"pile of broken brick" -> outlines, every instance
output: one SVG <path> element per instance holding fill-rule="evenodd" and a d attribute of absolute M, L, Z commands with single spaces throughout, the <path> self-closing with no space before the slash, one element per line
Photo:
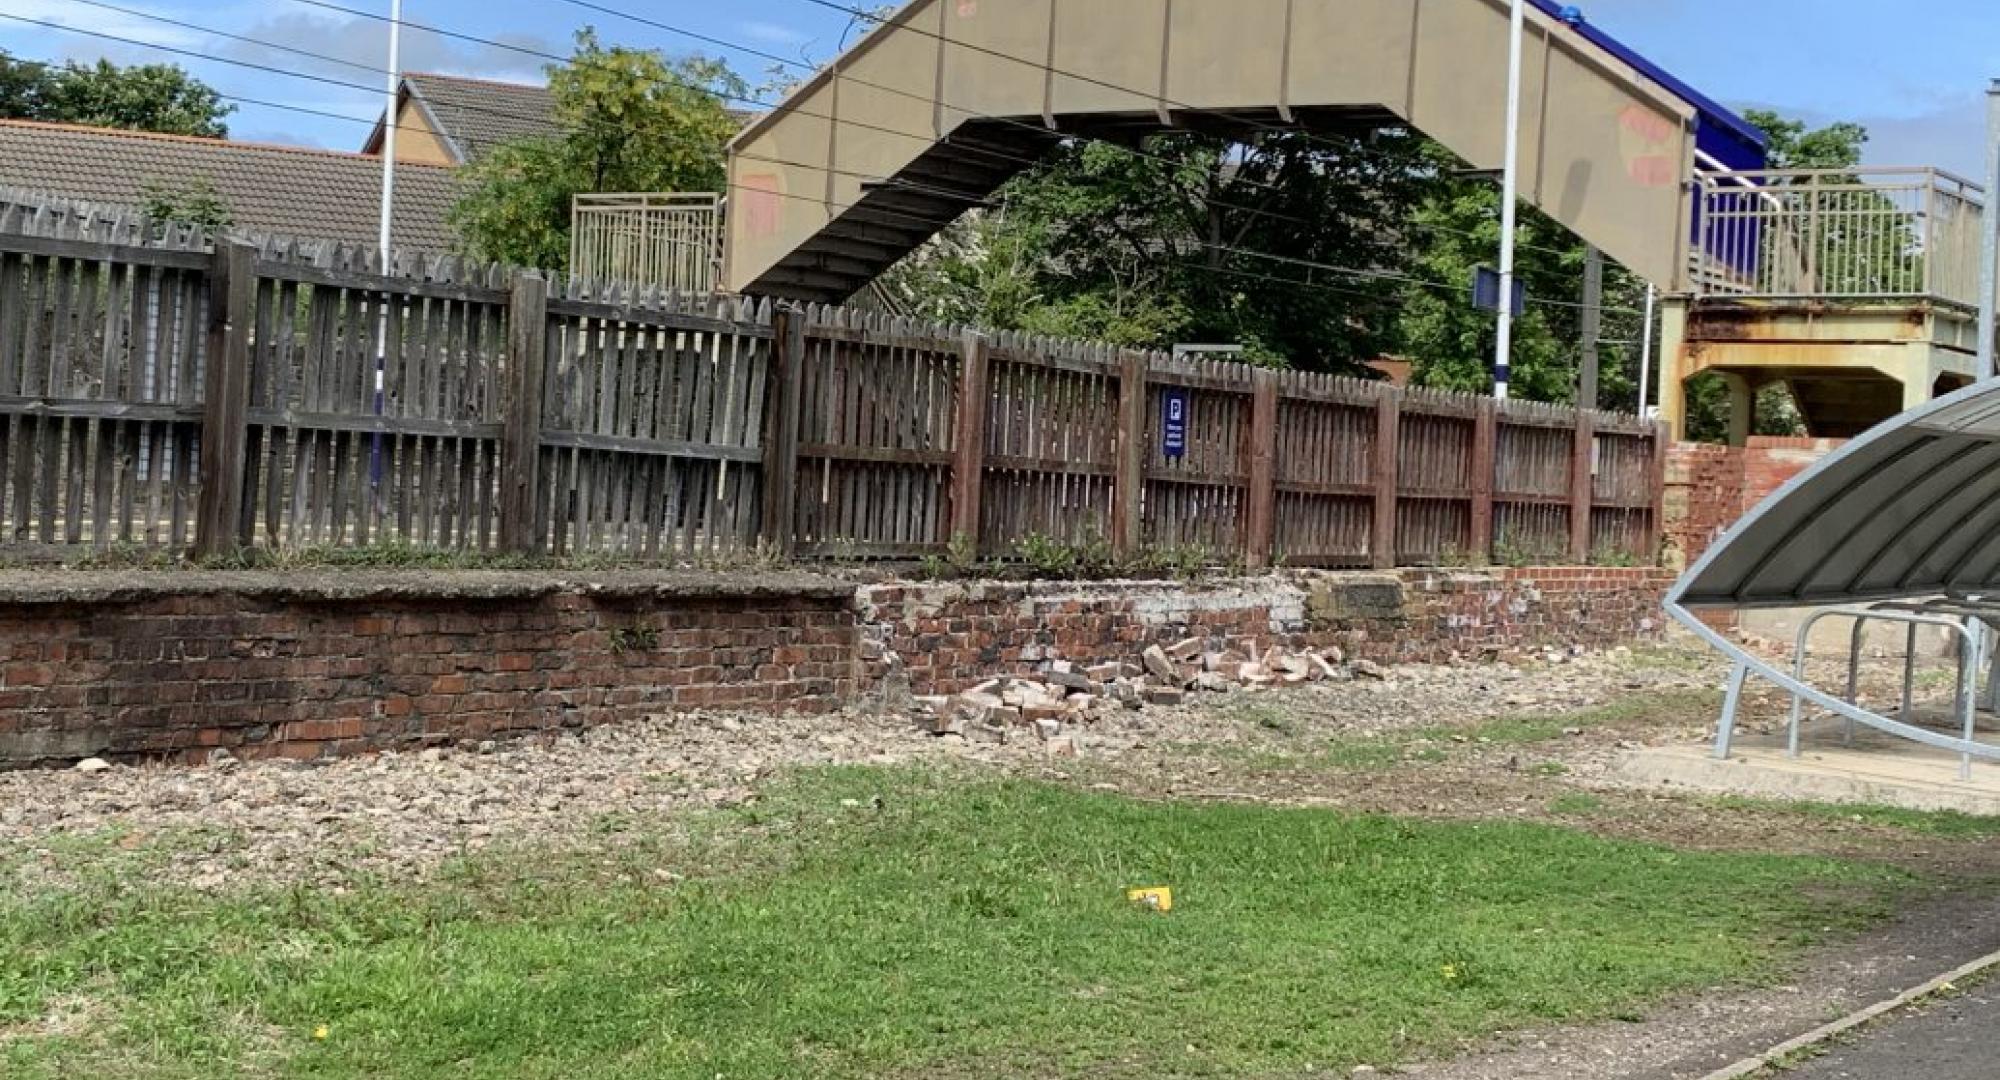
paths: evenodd
<path fill-rule="evenodd" d="M 1149 645 L 1134 662 L 1116 661 L 1081 666 L 1059 658 L 1045 661 L 1034 676 L 992 678 L 956 695 L 918 697 L 932 731 L 937 735 L 1007 741 L 1018 732 L 1038 737 L 1053 755 L 1072 755 L 1078 751 L 1072 726 L 1107 710 L 1181 705 L 1190 692 L 1226 693 L 1249 692 L 1313 682 L 1387 677 L 1384 669 L 1360 657 L 1349 664 L 1338 647 L 1292 651 L 1274 646 L 1255 658 L 1235 649 L 1212 650 L 1204 638 L 1188 638 L 1171 646 Z"/>

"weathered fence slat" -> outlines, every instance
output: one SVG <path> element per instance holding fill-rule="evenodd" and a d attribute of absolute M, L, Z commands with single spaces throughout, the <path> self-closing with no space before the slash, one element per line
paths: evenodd
<path fill-rule="evenodd" d="M 969 330 L 963 338 L 955 430 L 956 440 L 952 477 L 950 530 L 952 543 L 977 543 L 980 534 L 986 448 L 987 444 L 989 359 L 985 339 Z"/>
<path fill-rule="evenodd" d="M 392 543 L 512 552 L 692 559 L 762 548 L 781 554 L 905 559 L 951 551 L 1007 560 L 1034 543 L 1263 565 L 1388 566 L 1400 563 L 1652 560 L 1661 534 L 1664 432 L 1634 418 L 1159 355 L 1013 332 L 986 336 L 917 320 L 573 281 L 546 285 L 534 275 L 447 259 L 382 259 L 353 245 L 225 244 L 213 255 L 186 229 L 148 234 L 131 225 L 65 226 L 56 216 L 7 213 L 0 227 L 0 543 L 86 552 L 124 543 L 211 556 L 245 544 L 281 548 Z"/>
<path fill-rule="evenodd" d="M 508 552 L 530 554 L 539 550 L 541 538 L 534 529 L 540 494 L 543 367 L 546 358 L 547 286 L 541 276 L 524 274 L 516 277 L 510 298 L 507 373 L 502 414 L 505 418 L 499 458 L 503 471 L 499 531 L 500 548 Z"/>
<path fill-rule="evenodd" d="M 1374 497 L 1370 551 L 1372 565 L 1380 570 L 1397 565 L 1396 526 L 1399 502 L 1399 457 L 1401 409 L 1401 395 L 1386 392 L 1376 402 L 1376 425 L 1373 445 L 1372 474 Z"/>
<path fill-rule="evenodd" d="M 248 539 L 241 535 L 246 417 L 250 379 L 250 326 L 256 298 L 255 247 L 244 243 L 231 243 L 218 252 L 210 280 L 207 392 L 202 426 L 201 484 L 197 514 L 195 551 L 198 556 L 211 557 L 227 553 Z"/>
<path fill-rule="evenodd" d="M 1252 418 L 1250 428 L 1250 458 L 1248 522 L 1246 542 L 1246 564 L 1256 570 L 1269 565 L 1274 540 L 1276 501 L 1275 460 L 1277 435 L 1278 387 L 1274 372 L 1258 370 L 1253 373 Z"/>

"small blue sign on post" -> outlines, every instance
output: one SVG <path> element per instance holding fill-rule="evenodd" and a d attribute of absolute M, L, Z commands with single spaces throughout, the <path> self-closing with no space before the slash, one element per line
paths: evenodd
<path fill-rule="evenodd" d="M 1185 458 L 1187 446 L 1187 428 L 1190 399 L 1189 389 L 1182 387 L 1164 388 L 1162 395 L 1162 450 L 1165 457 L 1171 460 Z"/>
<path fill-rule="evenodd" d="M 1500 274 L 1489 267 L 1479 266 L 1474 268 L 1472 286 L 1472 302 L 1475 307 L 1484 310 L 1498 312 L 1500 308 Z M 1526 300 L 1526 291 L 1524 282 L 1517 278 L 1513 281 L 1512 314 L 1519 318 L 1524 312 Z"/>

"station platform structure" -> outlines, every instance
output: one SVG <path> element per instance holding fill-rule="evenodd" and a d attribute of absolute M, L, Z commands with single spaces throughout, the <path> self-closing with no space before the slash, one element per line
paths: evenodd
<path fill-rule="evenodd" d="M 1775 383 L 1787 386 L 1812 437 L 1847 438 L 1976 380 L 1979 238 L 1984 194 L 1978 186 L 1939 169 L 1906 169 L 1698 172 L 1698 225 L 1684 291 L 1668 299 L 1663 320 L 1662 417 L 1679 437 L 1685 435 L 1685 383 L 1707 372 L 1722 376 L 1731 392 L 1732 443 L 1740 445 L 1749 433 L 1756 391 Z"/>
<path fill-rule="evenodd" d="M 1364 151 L 1368 131 L 1394 125 L 1422 131 L 1479 171 L 1502 165 L 1509 40 L 1508 0 L 1236 0 L 1228 5 L 1150 0 L 909 0 L 731 143 L 721 279 L 726 290 L 800 301 L 840 303 L 1069 138 L 1133 145 L 1153 133 L 1188 129 L 1247 139 L 1279 129 Z M 1973 380 L 1982 191 L 1939 169 L 1767 170 L 1768 140 L 1755 127 L 1555 0 L 1531 0 L 1524 48 L 1520 196 L 1665 295 L 1660 410 L 1677 435 L 1685 435 L 1686 381 L 1713 372 L 1731 387 L 1734 442 L 1749 435 L 1756 390 L 1776 382 L 1788 386 L 1813 436 L 1846 437 Z"/>

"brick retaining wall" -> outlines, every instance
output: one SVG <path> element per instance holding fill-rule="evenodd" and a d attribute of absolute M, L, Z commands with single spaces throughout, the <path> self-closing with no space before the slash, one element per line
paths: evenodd
<path fill-rule="evenodd" d="M 1744 447 L 1682 443 L 1669 449 L 1665 499 L 1665 530 L 1670 566 L 1690 566 L 1739 518 L 1808 467 L 1842 445 L 1843 440 L 1757 436 Z"/>
<path fill-rule="evenodd" d="M 878 682 L 900 663 L 915 693 L 951 693 L 996 674 L 1028 674 L 1040 661 L 1057 657 L 1078 662 L 1132 659 L 1148 642 L 1165 644 L 1193 636 L 1252 652 L 1277 643 L 1289 647 L 1338 645 L 1350 654 L 1386 663 L 1479 659 L 1551 645 L 1607 646 L 1655 633 L 1660 627 L 1660 600 L 1673 575 L 1653 568 L 1525 568 L 1484 571 L 1409 570 L 1383 573 L 1301 573 L 1274 575 L 1201 588 L 1155 583 L 1084 584 L 1050 583 L 901 584 L 862 589 L 858 597 L 869 659 L 864 679 Z"/>
<path fill-rule="evenodd" d="M 0 587 L 0 765 L 90 757 L 197 759 L 220 746 L 245 756 L 317 757 L 600 724 L 684 706 L 828 706 L 853 695 L 855 637 L 850 586 L 796 575 L 771 587 L 633 577 L 581 586 L 530 574 L 303 576 L 251 574 L 171 574 L 103 586 L 86 574 L 46 587 L 32 581 Z"/>
<path fill-rule="evenodd" d="M 0 574 L 0 767 L 99 757 L 196 761 L 220 746 L 243 756 L 320 757 L 601 724 L 689 706 L 828 709 L 882 686 L 906 683 L 920 693 L 956 689 L 996 674 L 1031 671 L 1042 659 L 1129 659 L 1146 643 L 1199 635 L 1234 646 L 1335 644 L 1380 662 L 1482 658 L 1548 645 L 1606 646 L 1653 632 L 1668 575 L 1652 569 L 1531 569 L 1480 572 L 1408 571 L 1385 574 L 1277 574 L 1194 588 L 1162 583 L 862 585 L 807 574 L 562 576 L 524 572 Z"/>

